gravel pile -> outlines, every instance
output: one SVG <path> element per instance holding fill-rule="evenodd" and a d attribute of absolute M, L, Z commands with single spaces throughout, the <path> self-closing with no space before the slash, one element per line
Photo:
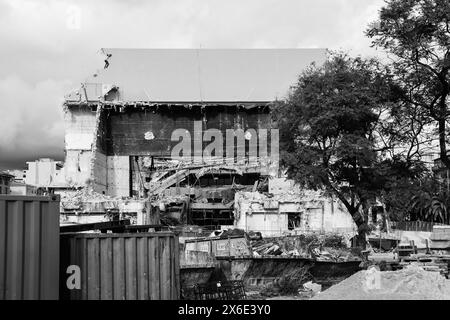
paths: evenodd
<path fill-rule="evenodd" d="M 381 272 L 374 268 L 367 270 L 361 271 L 324 291 L 315 296 L 312 300 L 450 300 L 450 280 L 448 280 L 437 272 L 426 271 L 418 266 L 413 264 L 402 270 L 394 271 L 385 271 Z"/>

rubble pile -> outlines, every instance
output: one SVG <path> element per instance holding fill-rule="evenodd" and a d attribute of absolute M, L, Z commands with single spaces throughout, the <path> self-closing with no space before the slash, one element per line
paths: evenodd
<path fill-rule="evenodd" d="M 165 196 L 167 197 L 154 196 L 151 198 L 152 202 L 151 201 L 152 206 L 158 207 L 159 211 L 159 217 L 161 224 L 168 226 L 172 226 L 181 225 L 187 223 L 186 218 L 187 210 L 189 202 L 189 197 L 182 195 L 175 195 L 173 196 Z"/>
<path fill-rule="evenodd" d="M 437 272 L 426 271 L 421 267 L 415 264 L 411 264 L 404 269 L 396 271 L 380 271 L 374 268 L 358 272 L 348 278 L 315 296 L 312 300 L 450 300 L 450 280 L 448 280 Z"/>
<path fill-rule="evenodd" d="M 102 194 L 92 191 L 89 192 L 87 188 L 85 188 L 78 190 L 71 190 L 61 193 L 61 205 L 62 209 L 69 210 L 83 210 L 83 205 L 86 203 L 100 203 L 110 207 L 115 208 L 117 207 L 116 203 L 118 199 L 113 197 Z"/>
<path fill-rule="evenodd" d="M 276 256 L 297 257 L 308 258 L 320 261 L 331 261 L 335 262 L 354 261 L 360 260 L 360 258 L 344 245 L 342 237 L 338 235 L 328 235 L 310 234 L 308 235 L 289 236 L 277 238 L 271 238 L 256 240 L 252 240 L 251 244 L 254 256 Z"/>
<path fill-rule="evenodd" d="M 163 206 L 172 204 L 183 203 L 190 199 L 186 196 L 184 195 L 153 195 L 149 197 L 149 198 L 153 206 Z"/>
<path fill-rule="evenodd" d="M 404 260 L 398 264 L 402 267 L 404 267 L 412 263 L 417 265 L 427 271 L 432 271 L 437 272 L 444 276 L 449 276 L 448 263 L 450 259 L 448 255 L 444 256 L 428 254 L 413 254 L 408 257 L 403 259 Z"/>

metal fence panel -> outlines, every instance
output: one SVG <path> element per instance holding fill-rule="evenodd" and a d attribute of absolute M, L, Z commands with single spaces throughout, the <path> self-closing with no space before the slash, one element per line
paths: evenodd
<path fill-rule="evenodd" d="M 432 232 L 433 230 L 433 226 L 442 225 L 444 224 L 439 223 L 420 221 L 402 221 L 400 222 L 396 222 L 391 224 L 398 230 L 409 231 L 415 231 Z"/>
<path fill-rule="evenodd" d="M 83 300 L 170 300 L 179 299 L 180 290 L 179 277 L 179 253 L 178 238 L 172 233 L 155 233 L 91 234 L 62 234 L 61 239 L 61 254 L 62 258 L 61 271 L 61 276 L 67 279 L 66 269 L 70 265 L 76 265 L 80 267 L 81 275 L 81 288 L 69 290 L 64 284 L 61 288 L 62 299 Z"/>

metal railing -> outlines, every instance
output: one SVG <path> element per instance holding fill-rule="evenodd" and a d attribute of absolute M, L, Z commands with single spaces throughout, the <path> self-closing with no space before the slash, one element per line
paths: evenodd
<path fill-rule="evenodd" d="M 415 231 L 432 232 L 433 230 L 433 226 L 436 225 L 445 225 L 441 223 L 428 222 L 424 221 L 402 221 L 400 222 L 390 222 L 392 223 L 392 227 L 397 230 L 408 231 Z"/>

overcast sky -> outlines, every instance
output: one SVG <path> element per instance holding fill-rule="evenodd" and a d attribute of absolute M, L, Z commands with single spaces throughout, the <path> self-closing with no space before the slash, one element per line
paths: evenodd
<path fill-rule="evenodd" d="M 64 158 L 64 126 L 61 106 L 64 94 L 78 87 L 85 78 L 103 67 L 103 57 L 98 53 L 100 48 L 122 47 L 129 48 L 324 48 L 346 50 L 352 54 L 373 55 L 377 54 L 370 46 L 370 41 L 363 35 L 368 23 L 376 19 L 379 10 L 383 4 L 383 0 L 215 0 L 127 0 L 65 1 L 57 0 L 0 0 L 0 168 L 22 168 L 26 161 L 42 157 Z"/>

